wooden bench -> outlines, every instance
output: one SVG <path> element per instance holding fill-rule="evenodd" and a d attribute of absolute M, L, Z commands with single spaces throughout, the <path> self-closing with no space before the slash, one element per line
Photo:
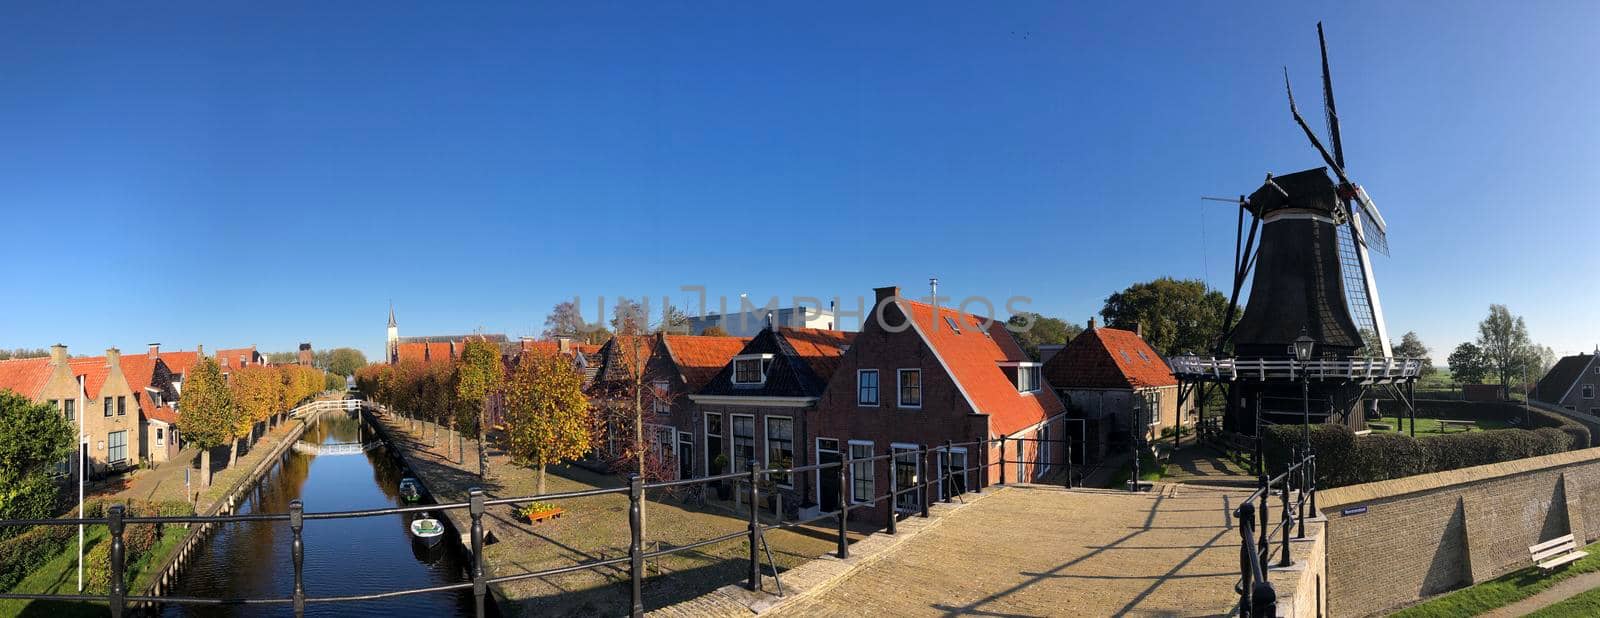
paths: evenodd
<path fill-rule="evenodd" d="M 1372 422 L 1366 422 L 1367 428 L 1385 431 L 1392 431 L 1394 426 L 1388 423 Z"/>
<path fill-rule="evenodd" d="M 1460 427 L 1464 432 L 1476 427 L 1477 422 L 1470 420 L 1454 420 L 1440 419 L 1439 421 L 1441 434 L 1447 432 L 1450 427 Z"/>
<path fill-rule="evenodd" d="M 1578 560 L 1588 555 L 1585 551 L 1579 550 L 1572 533 L 1531 546 L 1529 550 L 1532 559 L 1539 568 L 1547 572 L 1555 568 Z"/>

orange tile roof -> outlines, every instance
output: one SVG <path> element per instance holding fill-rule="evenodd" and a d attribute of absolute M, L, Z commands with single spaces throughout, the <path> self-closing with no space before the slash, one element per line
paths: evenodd
<path fill-rule="evenodd" d="M 1030 360 L 1000 321 L 991 321 L 986 335 L 982 328 L 983 318 L 940 306 L 936 325 L 934 308 L 927 304 L 900 298 L 899 303 L 916 323 L 927 342 L 938 354 L 977 412 L 989 415 L 991 432 L 1007 434 L 1032 426 L 1064 411 L 1062 403 L 1047 386 L 1032 394 L 1022 394 L 998 363 Z M 959 333 L 953 332 L 945 320 L 948 316 L 962 328 Z"/>
<path fill-rule="evenodd" d="M 227 349 L 220 349 L 213 355 L 220 366 L 230 369 L 235 369 L 250 365 L 254 361 L 255 347 L 251 346 L 247 348 Z"/>
<path fill-rule="evenodd" d="M 198 353 L 194 351 L 163 351 L 159 353 L 159 358 L 168 368 L 170 372 L 177 376 L 185 375 L 189 369 L 198 359 Z"/>
<path fill-rule="evenodd" d="M 122 372 L 130 388 L 136 396 L 134 398 L 141 413 L 149 418 L 154 409 L 150 394 L 145 389 L 151 385 L 156 364 L 156 359 L 150 358 L 146 355 L 122 355 L 120 361 Z"/>
<path fill-rule="evenodd" d="M 818 379 L 826 383 L 837 369 L 841 358 L 848 347 L 855 340 L 856 332 L 794 327 L 780 327 L 779 332 L 789 343 L 800 357 L 806 361 Z"/>
<path fill-rule="evenodd" d="M 110 367 L 103 355 L 99 357 L 83 357 L 70 359 L 68 365 L 74 376 L 84 376 L 84 383 L 85 395 L 90 398 L 99 398 L 101 389 L 109 375 Z"/>
<path fill-rule="evenodd" d="M 685 381 L 688 392 L 696 392 L 719 373 L 745 346 L 751 339 L 738 337 L 673 335 L 662 335 L 670 356 L 677 365 Z"/>
<path fill-rule="evenodd" d="M 1046 364 L 1043 373 L 1052 385 L 1062 388 L 1109 388 L 1122 389 L 1163 387 L 1176 385 L 1177 381 L 1164 360 L 1133 331 L 1101 327 L 1085 331 L 1072 340 Z"/>
<path fill-rule="evenodd" d="M 170 406 L 165 405 L 151 408 L 146 414 L 147 418 L 165 423 L 169 425 L 176 425 L 178 420 L 178 414 Z"/>
<path fill-rule="evenodd" d="M 48 357 L 37 358 L 13 359 L 0 361 L 0 389 L 8 389 L 30 399 L 36 398 L 43 389 L 53 370 Z"/>

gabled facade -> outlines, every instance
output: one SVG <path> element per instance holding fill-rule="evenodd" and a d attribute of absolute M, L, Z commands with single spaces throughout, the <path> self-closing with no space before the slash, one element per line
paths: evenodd
<path fill-rule="evenodd" d="M 69 358 L 66 346 L 52 345 L 50 357 L 0 362 L 0 387 L 12 390 L 36 402 L 46 403 L 57 410 L 73 425 L 75 434 L 81 424 L 91 474 L 97 475 L 138 465 L 141 459 L 142 436 L 138 403 L 122 371 L 119 351 L 114 348 L 107 350 L 106 356 L 87 358 Z M 62 465 L 61 473 L 70 476 L 77 474 L 76 461 Z"/>
<path fill-rule="evenodd" d="M 1159 438 L 1161 429 L 1194 422 L 1192 418 L 1178 418 L 1178 383 L 1165 360 L 1134 331 L 1100 327 L 1091 318 L 1087 328 L 1044 364 L 1044 376 L 1067 406 L 1073 419 L 1084 419 L 1087 456 L 1097 458 L 1105 453 L 1109 442 L 1139 433 L 1146 439 Z"/>
<path fill-rule="evenodd" d="M 1594 354 L 1579 354 L 1561 358 L 1540 381 L 1531 395 L 1534 399 L 1572 411 L 1600 415 L 1600 360 L 1600 349 Z"/>
<path fill-rule="evenodd" d="M 690 397 L 709 382 L 749 343 L 750 339 L 738 337 L 671 335 L 658 334 L 653 339 L 652 352 L 645 365 L 645 378 L 650 394 L 644 400 L 645 434 L 653 453 L 671 468 L 671 477 L 686 478 L 700 475 L 706 464 L 703 458 L 695 456 L 699 448 L 696 440 L 699 417 L 697 407 Z"/>
<path fill-rule="evenodd" d="M 806 429 L 805 448 L 815 453 L 817 463 L 889 454 L 895 455 L 893 466 L 863 465 L 853 469 L 847 495 L 856 502 L 885 493 L 890 486 L 909 487 L 923 474 L 952 478 L 956 493 L 1000 479 L 1000 466 L 986 466 L 970 473 L 961 470 L 1001 459 L 991 449 L 967 447 L 944 452 L 942 444 L 1008 438 L 1062 440 L 1065 407 L 1040 376 L 1040 364 L 1031 361 L 1000 322 L 899 297 L 898 287 L 877 288 L 874 314 L 842 355 Z M 1059 445 L 1041 448 L 1039 441 L 1008 441 L 1006 461 L 1007 471 L 1007 480 L 1038 480 L 1065 459 Z M 836 501 L 837 479 L 822 475 L 815 498 L 825 511 Z M 920 445 L 929 448 L 935 470 L 923 470 L 915 452 Z M 892 506 L 898 511 L 914 510 L 919 502 L 909 493 Z M 888 505 L 880 504 L 862 509 L 886 516 Z M 936 500 L 945 489 L 940 482 L 931 498 Z"/>

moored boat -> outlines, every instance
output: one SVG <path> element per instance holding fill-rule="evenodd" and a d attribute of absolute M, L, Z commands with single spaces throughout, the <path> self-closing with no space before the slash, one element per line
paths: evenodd
<path fill-rule="evenodd" d="M 399 488 L 399 493 L 404 502 L 413 503 L 420 501 L 421 497 L 421 488 L 419 483 L 413 477 L 405 477 L 400 481 Z"/>

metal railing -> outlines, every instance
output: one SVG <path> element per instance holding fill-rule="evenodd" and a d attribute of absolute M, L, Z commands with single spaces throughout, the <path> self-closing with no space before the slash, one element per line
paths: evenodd
<path fill-rule="evenodd" d="M 1293 464 L 1276 477 L 1268 478 L 1264 472 L 1259 475 L 1259 486 L 1234 512 L 1240 534 L 1240 579 L 1234 588 L 1239 597 L 1239 617 L 1276 616 L 1276 592 L 1265 575 L 1270 568 L 1284 568 L 1293 564 L 1289 538 L 1305 539 L 1307 517 L 1317 517 L 1315 455 L 1297 447 Z M 1275 526 L 1271 522 L 1271 499 L 1274 494 L 1280 497 L 1281 514 Z"/>
<path fill-rule="evenodd" d="M 104 518 L 0 520 L 0 526 L 49 526 L 106 525 L 110 534 L 110 585 L 106 595 L 0 593 L 0 599 L 108 603 L 111 616 L 121 618 L 131 603 L 207 606 L 291 605 L 295 616 L 303 616 L 306 605 L 367 601 L 421 594 L 472 590 L 476 617 L 485 616 L 485 597 L 489 585 L 628 564 L 632 616 L 643 616 L 642 586 L 645 575 L 644 561 L 738 539 L 748 540 L 750 570 L 746 588 L 761 589 L 761 548 L 766 548 L 764 534 L 772 529 L 790 529 L 836 518 L 837 557 L 849 556 L 848 526 L 852 512 L 887 501 L 886 533 L 895 534 L 900 515 L 927 517 L 936 487 L 945 503 L 963 492 L 981 493 L 990 467 L 1000 465 L 998 485 L 1005 485 L 1007 465 L 1019 462 L 1003 458 L 1008 443 L 1035 438 L 1004 437 L 930 446 L 862 458 L 844 457 L 838 462 L 764 470 L 753 460 L 748 471 L 697 478 L 647 483 L 637 475 L 629 475 L 627 486 L 493 499 L 478 488 L 471 489 L 465 502 L 329 512 L 305 512 L 302 500 L 291 501 L 288 513 L 128 517 L 122 505 L 110 505 Z M 435 513 L 466 509 L 470 519 L 470 581 L 365 594 L 315 596 L 308 594 L 305 581 L 303 528 L 307 520 L 351 519 L 426 512 Z M 129 524 L 244 524 L 262 522 L 289 522 L 294 582 L 290 596 L 211 598 L 204 597 L 129 595 L 127 589 L 124 531 Z M 488 507 L 530 502 L 549 502 L 610 494 L 627 494 L 630 535 L 628 556 L 588 561 L 540 570 L 491 577 L 485 574 L 483 517 Z M 746 529 L 695 541 L 682 546 L 646 551 L 642 530 L 644 491 L 719 482 L 747 480 L 748 522 Z M 824 470 L 833 470 L 838 479 L 838 510 L 795 521 L 784 521 L 780 494 L 776 523 L 761 524 L 759 509 L 763 480 L 770 476 L 816 472 L 819 484 Z M 957 469 L 936 465 L 938 454 L 975 446 L 981 453 Z M 865 462 L 873 477 L 873 495 L 864 499 L 851 494 L 857 467 Z M 877 462 L 885 462 L 890 487 L 887 492 L 876 491 Z M 896 462 L 914 464 L 913 477 L 904 483 Z M 766 553 L 780 597 L 784 592 L 769 548 Z M 916 509 L 900 509 L 900 497 L 914 493 Z M 992 445 L 999 446 L 1002 455 L 989 462 Z M 972 472 L 979 472 L 977 484 L 956 478 L 969 479 Z M 1066 459 L 1071 466 L 1070 441 Z"/>
<path fill-rule="evenodd" d="M 1422 362 L 1417 359 L 1391 358 L 1359 358 L 1314 360 L 1303 362 L 1290 358 L 1227 358 L 1192 356 L 1179 356 L 1168 359 L 1173 374 L 1186 379 L 1208 379 L 1218 381 L 1233 381 L 1241 379 L 1264 381 L 1274 380 L 1295 381 L 1307 378 L 1319 380 L 1335 379 L 1368 382 L 1389 382 L 1419 378 L 1422 370 Z"/>

